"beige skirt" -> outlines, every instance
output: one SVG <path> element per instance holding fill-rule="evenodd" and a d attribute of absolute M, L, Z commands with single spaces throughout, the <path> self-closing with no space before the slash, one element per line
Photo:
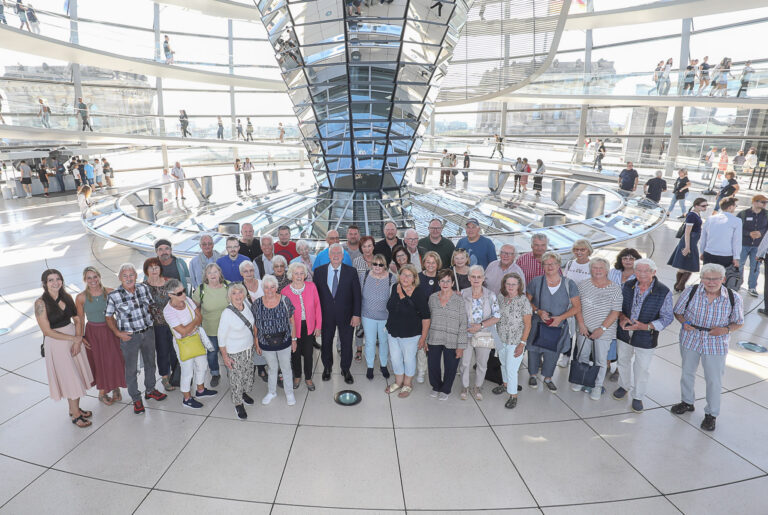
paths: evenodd
<path fill-rule="evenodd" d="M 71 355 L 72 342 L 65 340 L 60 340 L 44 336 L 45 359 L 50 393 L 50 397 L 54 400 L 67 399 L 77 399 L 84 396 L 94 380 L 87 357 L 85 346 L 81 346 L 80 352 L 76 356 Z M 72 323 L 55 331 L 71 335 L 75 335 L 75 327 Z"/>

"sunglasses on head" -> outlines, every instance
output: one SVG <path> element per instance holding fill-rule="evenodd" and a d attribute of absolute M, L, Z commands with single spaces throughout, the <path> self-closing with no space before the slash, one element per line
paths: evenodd
<path fill-rule="evenodd" d="M 183 290 L 182 290 L 178 292 L 169 292 L 169 295 L 171 295 L 175 296 L 180 297 L 183 295 L 185 295 L 185 291 Z"/>

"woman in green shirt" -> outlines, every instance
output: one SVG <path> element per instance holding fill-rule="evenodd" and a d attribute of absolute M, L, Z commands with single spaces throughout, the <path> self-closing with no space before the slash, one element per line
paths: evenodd
<path fill-rule="evenodd" d="M 201 308 L 202 316 L 202 327 L 213 345 L 215 350 L 207 352 L 208 365 L 212 375 L 211 384 L 212 388 L 218 386 L 220 379 L 220 372 L 218 359 L 219 346 L 217 337 L 220 318 L 223 311 L 229 303 L 227 296 L 227 282 L 224 278 L 221 268 L 214 262 L 205 267 L 203 274 L 203 282 L 193 294 L 192 298 L 196 305 Z"/>

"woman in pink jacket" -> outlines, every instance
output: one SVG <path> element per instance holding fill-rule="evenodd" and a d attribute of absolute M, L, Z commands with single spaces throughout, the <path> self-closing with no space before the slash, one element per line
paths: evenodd
<path fill-rule="evenodd" d="M 294 307 L 294 317 L 298 339 L 296 349 L 292 354 L 291 359 L 294 381 L 294 389 L 299 387 L 302 374 L 302 357 L 305 382 L 309 391 L 315 391 L 315 386 L 312 380 L 313 351 L 315 338 L 320 336 L 322 320 L 319 298 L 316 286 L 311 281 L 306 281 L 307 275 L 306 265 L 302 262 L 292 262 L 287 271 L 287 278 L 292 281 L 280 292 L 291 301 Z"/>

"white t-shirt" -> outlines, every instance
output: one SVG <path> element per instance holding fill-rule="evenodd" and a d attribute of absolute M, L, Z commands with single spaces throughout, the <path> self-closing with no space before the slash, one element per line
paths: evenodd
<path fill-rule="evenodd" d="M 94 172 L 95 176 L 102 176 L 103 174 L 103 166 L 99 163 L 97 163 L 93 165 L 94 168 Z"/>
<path fill-rule="evenodd" d="M 253 333 L 235 313 L 228 307 L 223 310 L 220 319 L 218 329 L 218 339 L 219 347 L 226 349 L 229 354 L 238 353 L 244 351 L 253 346 L 254 339 Z M 254 318 L 248 305 L 244 302 L 244 309 L 240 312 L 250 323 L 253 328 L 254 323 Z"/>
<path fill-rule="evenodd" d="M 173 307 L 170 302 L 163 308 L 163 315 L 168 325 L 171 329 L 173 334 L 176 339 L 181 338 L 181 335 L 173 328 L 190 323 L 194 318 L 195 305 L 188 297 L 186 300 L 186 307 L 180 310 Z"/>
<path fill-rule="evenodd" d="M 173 176 L 174 180 L 180 180 L 185 178 L 185 174 L 183 168 L 181 167 L 173 167 L 171 171 L 171 175 Z"/>
<path fill-rule="evenodd" d="M 578 285 L 581 281 L 592 278 L 589 267 L 589 262 L 582 264 L 577 263 L 575 259 L 569 262 L 566 266 L 565 277 L 571 279 Z"/>

